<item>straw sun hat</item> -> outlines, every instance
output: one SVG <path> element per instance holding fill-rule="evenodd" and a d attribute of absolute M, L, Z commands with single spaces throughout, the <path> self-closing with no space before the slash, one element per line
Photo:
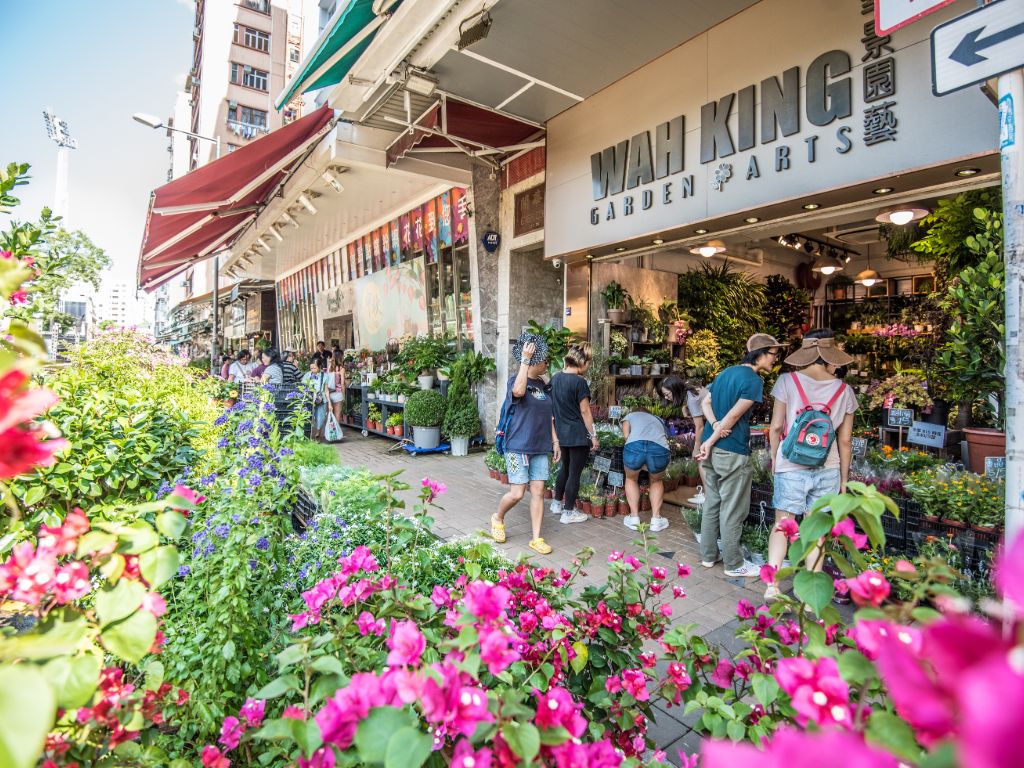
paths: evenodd
<path fill-rule="evenodd" d="M 795 367 L 803 367 L 811 365 L 817 362 L 819 358 L 828 364 L 839 367 L 848 366 L 855 359 L 842 350 L 836 343 L 835 338 L 804 338 L 800 348 L 795 352 L 785 359 L 785 363 Z"/>

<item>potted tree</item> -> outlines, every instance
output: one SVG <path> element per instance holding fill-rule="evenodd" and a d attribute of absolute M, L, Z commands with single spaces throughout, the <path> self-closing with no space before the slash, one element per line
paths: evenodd
<path fill-rule="evenodd" d="M 410 396 L 407 401 L 405 411 L 406 420 L 413 429 L 413 438 L 415 446 L 422 449 L 436 449 L 440 443 L 441 426 L 445 415 L 445 398 L 439 392 L 432 389 L 426 390 L 421 389 Z"/>
<path fill-rule="evenodd" d="M 458 402 L 454 408 L 450 407 L 445 415 L 443 426 L 443 430 L 451 442 L 451 455 L 456 456 L 464 456 L 468 454 L 469 440 L 480 432 L 480 418 L 475 404 L 472 400 L 467 398 Z"/>
<path fill-rule="evenodd" d="M 605 299 L 607 306 L 607 316 L 610 322 L 614 324 L 622 324 L 624 319 L 626 302 L 628 295 L 623 287 L 616 281 L 611 281 L 601 292 L 601 296 Z"/>

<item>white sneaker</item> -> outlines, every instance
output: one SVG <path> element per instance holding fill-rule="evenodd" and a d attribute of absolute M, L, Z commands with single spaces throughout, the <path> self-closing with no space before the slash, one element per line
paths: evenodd
<path fill-rule="evenodd" d="M 652 517 L 650 525 L 650 530 L 653 532 L 659 532 L 669 527 L 669 521 L 665 518 L 660 516 L 658 517 Z"/>
<path fill-rule="evenodd" d="M 632 530 L 637 530 L 640 524 L 640 520 L 639 516 L 630 515 L 623 518 L 623 522 L 624 526 Z"/>
<path fill-rule="evenodd" d="M 553 499 L 550 504 L 550 512 L 553 514 L 561 514 L 563 511 L 563 505 L 562 501 L 556 500 Z"/>
<path fill-rule="evenodd" d="M 693 497 L 691 497 L 690 502 L 695 505 L 701 505 L 706 502 L 706 497 L 704 492 L 703 487 L 698 485 L 695 493 Z"/>
<path fill-rule="evenodd" d="M 714 566 L 719 563 L 723 561 L 722 560 L 721 554 L 713 561 L 702 561 L 701 563 L 702 567 L 710 569 L 714 567 Z"/>
<path fill-rule="evenodd" d="M 574 510 L 566 510 L 561 513 L 560 522 L 562 524 L 582 523 L 588 521 L 588 515 L 587 515 L 580 511 Z"/>
<path fill-rule="evenodd" d="M 760 569 L 754 564 L 748 561 L 744 561 L 740 568 L 733 570 L 725 570 L 724 573 L 727 577 L 737 577 L 752 578 L 760 576 Z"/>

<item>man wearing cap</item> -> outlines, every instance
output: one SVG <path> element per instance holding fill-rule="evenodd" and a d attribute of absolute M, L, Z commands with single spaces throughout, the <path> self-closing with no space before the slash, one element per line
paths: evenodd
<path fill-rule="evenodd" d="M 818 499 L 845 491 L 852 457 L 852 440 L 854 416 L 858 403 L 852 388 L 836 377 L 836 371 L 849 365 L 854 359 L 836 345 L 833 330 L 815 329 L 804 336 L 800 349 L 788 357 L 784 362 L 800 370 L 779 377 L 771 393 L 775 399 L 770 432 L 770 439 L 774 485 L 773 506 L 776 510 L 776 526 L 771 532 L 768 549 L 769 564 L 780 569 L 788 547 L 787 537 L 778 526 L 782 520 L 800 518 Z M 801 412 L 809 407 L 828 414 L 835 430 L 835 438 L 822 465 L 817 467 L 804 466 L 787 459 L 781 448 L 784 437 L 792 428 Z M 807 567 L 820 571 L 824 562 L 816 546 L 807 556 Z M 770 603 L 777 599 L 780 592 L 777 584 L 773 583 L 766 588 L 765 600 Z"/>
<path fill-rule="evenodd" d="M 740 542 L 743 525 L 749 509 L 752 475 L 749 441 L 750 435 L 749 418 L 752 405 L 763 401 L 763 384 L 761 375 L 769 372 L 777 362 L 782 345 L 769 334 L 755 334 L 746 341 L 747 351 L 739 365 L 731 366 L 720 373 L 709 386 L 709 396 L 703 399 L 702 406 L 706 420 L 703 443 L 695 458 L 704 464 L 707 484 L 705 491 L 706 500 L 702 508 L 701 543 L 702 567 L 711 568 L 720 560 L 717 542 L 721 537 L 726 577 L 755 577 L 759 575 L 759 568 L 743 558 Z"/>

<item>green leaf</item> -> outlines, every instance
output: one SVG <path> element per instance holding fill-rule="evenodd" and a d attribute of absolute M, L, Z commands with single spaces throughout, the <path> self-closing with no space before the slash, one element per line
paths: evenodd
<path fill-rule="evenodd" d="M 856 685 L 877 677 L 877 673 L 873 664 L 861 653 L 851 648 L 839 655 L 838 666 L 841 675 L 846 682 Z"/>
<path fill-rule="evenodd" d="M 46 488 L 41 485 L 36 485 L 29 488 L 22 499 L 24 506 L 31 507 L 40 501 L 46 494 Z"/>
<path fill-rule="evenodd" d="M 171 540 L 175 540 L 181 537 L 187 527 L 188 523 L 187 518 L 178 512 L 174 511 L 168 511 L 160 514 L 156 517 L 156 525 L 158 530 L 167 538 Z"/>
<path fill-rule="evenodd" d="M 180 562 L 180 557 L 177 549 L 173 546 L 162 545 L 143 553 L 139 556 L 139 566 L 142 575 L 154 590 L 171 579 L 176 575 Z"/>
<path fill-rule="evenodd" d="M 332 674 L 343 675 L 344 671 L 343 667 L 339 659 L 333 656 L 327 655 L 318 658 L 311 664 L 311 668 L 319 672 L 326 674 Z"/>
<path fill-rule="evenodd" d="M 529 723 L 519 723 L 515 721 L 509 721 L 501 729 L 502 734 L 512 750 L 525 762 L 529 762 L 538 754 L 540 747 L 540 735 L 537 728 Z"/>
<path fill-rule="evenodd" d="M 153 658 L 146 663 L 144 668 L 145 674 L 145 689 L 154 691 L 158 689 L 163 682 L 165 677 L 165 669 L 163 664 L 159 659 Z"/>
<path fill-rule="evenodd" d="M 542 745 L 549 746 L 557 746 L 567 741 L 572 737 L 570 732 L 562 726 L 556 726 L 556 727 L 540 730 L 540 740 Z"/>
<path fill-rule="evenodd" d="M 767 709 L 774 702 L 778 695 L 780 689 L 773 676 L 762 674 L 754 674 L 751 679 L 752 688 L 757 701 Z"/>
<path fill-rule="evenodd" d="M 128 545 L 122 550 L 128 554 L 139 554 L 153 548 L 159 544 L 159 536 L 149 524 L 143 522 L 139 522 L 123 528 L 119 531 L 119 537 Z"/>
<path fill-rule="evenodd" d="M 873 711 L 869 719 L 866 734 L 867 740 L 915 764 L 919 761 L 922 751 L 915 740 L 912 729 L 906 722 L 896 715 L 887 711 Z"/>
<path fill-rule="evenodd" d="M 297 691 L 301 689 L 301 685 L 297 676 L 290 674 L 276 678 L 269 683 L 256 693 L 254 698 L 261 699 L 271 699 L 280 696 L 289 691 Z"/>
<path fill-rule="evenodd" d="M 221 652 L 222 655 L 225 660 L 229 660 L 233 658 L 235 654 L 235 645 L 233 641 L 229 639 L 223 646 Z"/>
<path fill-rule="evenodd" d="M 140 607 L 146 593 L 146 589 L 139 581 L 121 580 L 115 587 L 102 589 L 96 594 L 95 605 L 101 626 L 105 626 L 129 616 Z"/>
<path fill-rule="evenodd" d="M 288 667 L 294 664 L 305 656 L 307 652 L 306 646 L 301 644 L 292 644 L 276 655 L 277 662 L 279 670 L 283 670 Z"/>
<path fill-rule="evenodd" d="M 803 570 L 796 574 L 794 578 L 794 592 L 801 601 L 807 604 L 818 614 L 831 602 L 834 592 L 833 580 L 829 575 L 822 572 L 818 572 Z"/>
<path fill-rule="evenodd" d="M 150 612 L 138 610 L 128 618 L 109 625 L 101 633 L 102 642 L 107 649 L 122 659 L 134 663 L 139 662 L 148 652 L 155 638 L 157 627 L 157 620 Z"/>
<path fill-rule="evenodd" d="M 570 664 L 574 672 L 578 674 L 586 667 L 589 659 L 589 651 L 587 645 L 580 641 L 576 641 L 571 645 L 576 654 L 571 660 Z"/>
<path fill-rule="evenodd" d="M 800 538 L 806 542 L 810 542 L 815 541 L 829 532 L 833 526 L 833 520 L 832 516 L 824 512 L 819 511 L 807 515 L 799 527 L 800 534 Z"/>
<path fill-rule="evenodd" d="M 54 613 L 42 624 L 36 630 L 9 638 L 0 638 L 0 660 L 14 661 L 18 659 L 43 660 L 72 654 L 79 649 L 88 634 L 88 624 L 84 618 L 70 612 Z M 64 620 L 64 615 L 71 616 L 70 620 Z"/>
<path fill-rule="evenodd" d="M 406 727 L 394 733 L 388 741 L 384 762 L 385 768 L 420 768 L 430 755 L 432 750 L 432 740 L 430 736 L 421 732 L 417 727 Z"/>
<path fill-rule="evenodd" d="M 376 707 L 371 709 L 369 715 L 358 726 L 355 737 L 355 742 L 361 761 L 368 763 L 383 763 L 385 760 L 389 739 L 404 728 L 415 728 L 416 720 L 408 711 L 385 707 Z"/>
<path fill-rule="evenodd" d="M 42 673 L 29 665 L 0 667 L 0 764 L 6 768 L 33 768 L 42 752 L 46 736 L 54 723 L 57 707 L 56 698 Z"/>
<path fill-rule="evenodd" d="M 97 688 L 101 666 L 101 659 L 92 653 L 76 657 L 61 657 L 53 659 L 40 668 L 56 695 L 58 706 L 65 709 L 75 709 L 88 703 Z"/>
<path fill-rule="evenodd" d="M 739 741 L 743 740 L 746 734 L 746 728 L 742 722 L 736 721 L 729 721 L 726 727 L 726 732 L 729 738 L 733 741 Z"/>

